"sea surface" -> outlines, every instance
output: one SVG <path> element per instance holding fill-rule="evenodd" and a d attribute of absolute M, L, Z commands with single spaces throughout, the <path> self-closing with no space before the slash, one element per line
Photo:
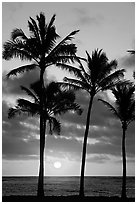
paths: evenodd
<path fill-rule="evenodd" d="M 85 177 L 85 195 L 92 196 L 121 196 L 122 177 L 105 177 L 99 176 L 97 177 Z M 50 196 L 61 196 L 74 195 L 78 195 L 79 191 L 79 183 L 80 179 L 81 178 L 73 176 L 75 177 L 45 177 L 44 180 L 44 185 L 45 195 Z M 37 186 L 38 178 L 36 177 L 2 177 L 2 196 L 19 195 L 36 195 L 37 193 Z M 135 197 L 135 177 L 127 177 L 127 196 L 130 197 Z"/>

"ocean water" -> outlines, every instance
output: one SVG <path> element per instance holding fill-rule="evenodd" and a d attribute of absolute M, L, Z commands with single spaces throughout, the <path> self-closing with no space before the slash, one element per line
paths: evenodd
<path fill-rule="evenodd" d="M 92 196 L 121 196 L 122 177 L 101 177 L 97 176 L 99 177 L 85 177 L 85 195 Z M 50 196 L 61 196 L 74 195 L 78 195 L 79 191 L 79 181 L 80 181 L 79 177 L 45 177 L 44 180 L 44 185 L 45 195 Z M 36 195 L 37 193 L 37 186 L 38 178 L 36 177 L 3 177 L 2 180 L 2 196 L 19 195 Z M 130 197 L 135 197 L 135 177 L 127 177 L 127 196 Z"/>

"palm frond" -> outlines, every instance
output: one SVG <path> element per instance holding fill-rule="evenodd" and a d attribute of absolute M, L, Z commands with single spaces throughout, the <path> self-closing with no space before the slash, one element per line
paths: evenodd
<path fill-rule="evenodd" d="M 10 119 L 16 116 L 16 115 L 20 115 L 25 113 L 26 114 L 33 116 L 37 114 L 39 114 L 39 109 L 38 105 L 30 102 L 30 101 L 23 99 L 18 99 L 17 102 L 17 106 L 16 104 L 15 108 L 9 108 L 8 114 L 8 118 Z"/>
<path fill-rule="evenodd" d="M 128 121 L 127 119 L 128 123 L 128 124 L 133 121 L 135 120 L 135 101 L 133 101 L 130 105 L 129 109 L 128 110 Z"/>
<path fill-rule="evenodd" d="M 75 75 L 78 79 L 81 79 L 81 81 L 85 81 L 83 82 L 88 83 L 89 79 L 88 81 L 89 77 L 88 75 L 88 80 L 87 77 L 88 74 L 85 72 L 85 69 L 83 73 L 83 69 L 78 68 L 67 64 L 61 63 L 56 63 L 57 68 L 58 67 L 62 67 L 60 68 L 67 70 L 71 73 Z M 87 74 L 86 76 L 85 73 Z"/>
<path fill-rule="evenodd" d="M 115 102 L 117 110 L 119 113 L 121 117 L 121 121 L 128 123 L 133 120 L 135 113 L 135 101 L 134 96 L 135 86 L 132 82 L 128 81 L 124 81 L 116 85 L 116 87 L 112 89 L 112 93 L 113 93 L 116 99 L 116 102 Z"/>
<path fill-rule="evenodd" d="M 35 69 L 37 65 L 35 64 L 29 64 L 31 65 L 26 65 L 16 68 L 12 70 L 6 75 L 8 79 L 10 76 L 16 75 L 22 73 L 24 73 L 26 71 L 30 71 Z"/>
<path fill-rule="evenodd" d="M 51 19 L 48 25 L 48 28 L 51 28 L 52 27 L 56 17 L 56 14 L 54 14 Z"/>
<path fill-rule="evenodd" d="M 98 86 L 100 89 L 101 90 L 106 90 L 112 88 L 117 84 L 119 83 L 120 79 L 124 77 L 124 75 L 125 69 L 120 69 L 122 70 L 118 70 L 111 74 L 106 77 L 100 81 L 98 82 Z"/>
<path fill-rule="evenodd" d="M 116 109 L 115 110 L 115 106 L 114 108 L 111 104 L 104 100 L 100 99 L 97 100 L 101 101 L 114 115 L 118 118 L 120 118 L 120 116 Z"/>
<path fill-rule="evenodd" d="M 45 93 L 43 89 L 43 91 L 41 91 L 41 84 L 40 80 L 35 81 L 34 83 L 30 84 L 30 88 L 31 88 L 39 101 L 41 94 L 41 93 L 44 94 Z"/>
<path fill-rule="evenodd" d="M 18 28 L 14 29 L 11 33 L 11 40 L 13 41 L 17 38 L 19 38 L 17 37 L 24 39 L 22 40 L 27 40 L 28 39 L 26 35 L 24 33 L 22 29 L 19 29 Z"/>
<path fill-rule="evenodd" d="M 22 90 L 26 92 L 29 96 L 35 100 L 35 103 L 39 103 L 39 101 L 35 94 L 29 89 L 23 86 L 20 86 Z"/>
<path fill-rule="evenodd" d="M 65 109 L 64 107 L 64 111 L 67 111 L 65 112 L 70 111 L 76 112 L 78 115 L 81 115 L 83 111 L 83 110 L 80 106 L 80 105 L 74 102 L 70 105 L 71 106 Z"/>
<path fill-rule="evenodd" d="M 76 60 L 75 52 L 76 54 L 77 49 L 76 45 L 71 43 L 72 44 L 66 44 L 60 45 L 56 51 L 56 52 L 53 53 L 52 52 L 52 50 L 46 58 L 47 63 L 48 62 L 52 62 L 54 64 L 60 62 L 65 63 L 70 62 L 68 63 L 73 62 Z M 53 54 L 52 55 L 50 54 L 52 53 Z"/>
<path fill-rule="evenodd" d="M 31 60 L 35 57 L 25 48 L 27 48 L 26 46 L 21 40 L 17 39 L 15 40 L 17 41 L 8 41 L 3 44 L 3 50 L 2 55 L 3 59 L 8 60 L 12 59 L 13 57 L 18 58 L 20 58 L 22 60 Z"/>
<path fill-rule="evenodd" d="M 54 82 L 52 82 L 48 84 L 45 89 L 44 99 L 46 106 L 49 105 L 50 107 L 50 109 L 53 104 L 54 103 L 58 102 L 56 100 L 59 98 L 57 96 L 61 94 L 61 91 L 58 85 L 58 83 Z"/>
<path fill-rule="evenodd" d="M 80 75 L 81 77 L 81 70 L 78 68 L 67 64 L 61 63 L 56 63 L 56 66 L 69 71 L 71 73 L 72 73 L 79 78 Z"/>
<path fill-rule="evenodd" d="M 41 41 L 39 31 L 39 29 L 36 22 L 33 18 L 30 17 L 31 23 L 29 20 L 28 22 L 28 26 L 30 31 L 33 36 L 34 38 L 35 36 L 35 41 L 36 39 L 39 43 L 40 45 Z"/>
<path fill-rule="evenodd" d="M 49 62 L 51 58 L 52 60 L 54 55 L 55 58 L 57 51 L 59 54 L 59 49 L 61 54 L 62 51 L 63 53 L 63 48 L 65 49 L 67 49 L 63 47 L 65 46 L 63 45 L 67 45 L 67 41 L 68 41 L 72 40 L 73 36 L 78 32 L 80 31 L 78 30 L 72 32 L 68 35 L 59 43 L 58 44 L 57 46 L 53 48 L 53 49 L 49 54 L 47 58 L 47 62 L 49 59 Z M 75 54 L 76 49 L 74 45 L 73 44 L 74 50 L 73 54 Z M 71 43 L 70 46 L 67 47 L 68 48 L 69 47 L 70 48 L 71 46 L 71 50 L 72 50 Z"/>
<path fill-rule="evenodd" d="M 40 113 L 40 108 L 38 104 L 34 103 L 31 102 L 31 101 L 24 99 L 20 99 L 20 97 L 17 101 L 17 107 L 19 107 L 22 112 L 27 113 L 30 115 L 32 115 L 32 116 Z"/>
<path fill-rule="evenodd" d="M 65 82 L 58 82 L 58 85 L 62 88 L 60 89 L 71 90 L 81 90 L 81 86 L 75 85 Z"/>
<path fill-rule="evenodd" d="M 47 91 L 46 94 L 47 97 L 46 106 L 48 110 L 49 114 L 59 115 L 65 113 L 70 110 L 72 110 L 78 113 L 79 115 L 82 111 L 79 105 L 75 103 L 75 93 L 71 90 L 64 90 L 60 89 L 60 83 L 58 86 L 58 83 L 55 83 L 56 86 L 57 84 L 57 91 L 54 93 L 55 92 L 51 91 L 51 96 L 50 96 Z M 54 91 L 54 88 L 53 89 Z"/>
<path fill-rule="evenodd" d="M 81 115 L 83 111 L 79 105 L 79 104 L 73 102 L 73 103 L 69 101 L 66 101 L 64 104 L 62 101 L 61 105 L 62 107 L 56 105 L 53 109 L 52 112 L 53 110 L 55 117 L 57 115 L 61 115 L 67 113 L 65 112 L 71 111 L 75 112 L 79 115 Z"/>
<path fill-rule="evenodd" d="M 49 61 L 50 59 L 49 64 L 55 65 L 53 64 L 60 63 L 72 63 L 70 62 L 74 63 L 76 59 L 76 58 L 73 54 L 71 55 L 64 55 L 54 56 L 54 58 L 49 58 L 51 59 L 48 58 Z"/>
<path fill-rule="evenodd" d="M 45 53 L 49 54 L 51 51 L 55 46 L 57 38 L 61 37 L 56 33 L 56 30 L 54 26 L 51 27 L 49 28 L 48 26 L 47 30 L 46 35 L 44 42 L 44 47 Z"/>
<path fill-rule="evenodd" d="M 87 62 L 85 63 L 89 63 L 87 61 L 87 59 L 80 57 L 76 56 L 76 61 L 79 63 L 79 67 L 81 71 L 83 74 L 82 74 L 84 78 L 83 81 L 84 79 L 87 80 L 89 82 L 90 82 L 90 78 L 91 78 L 89 74 L 86 72 L 84 67 L 81 61 L 81 60 Z"/>
<path fill-rule="evenodd" d="M 64 78 L 64 82 L 66 82 L 71 83 L 69 84 L 75 86 L 75 85 L 81 88 L 82 89 L 84 89 L 88 91 L 89 93 L 91 89 L 91 86 L 87 83 L 84 81 L 76 79 L 73 79 L 66 77 Z"/>
<path fill-rule="evenodd" d="M 86 53 L 88 58 L 87 62 L 88 68 L 88 72 L 91 77 L 91 81 L 94 85 L 98 83 L 99 81 L 108 76 L 113 69 L 116 68 L 117 63 L 116 62 L 115 60 L 114 60 L 109 63 L 105 53 L 104 53 L 101 48 L 101 50 L 96 49 L 96 50 L 92 52 L 92 56 L 91 58 L 87 51 Z"/>
<path fill-rule="evenodd" d="M 58 134 L 59 135 L 60 135 L 61 129 L 61 124 L 59 120 L 58 120 L 54 117 L 50 117 L 48 121 L 49 121 L 50 130 L 49 133 L 52 134 L 53 134 L 53 132 Z"/>
<path fill-rule="evenodd" d="M 37 18 L 39 30 L 41 41 L 42 45 L 44 43 L 45 33 L 46 35 L 46 30 L 47 26 L 45 22 L 45 16 L 43 12 L 41 12 L 39 16 L 37 14 Z"/>
<path fill-rule="evenodd" d="M 13 118 L 17 115 L 21 115 L 22 111 L 16 106 L 15 108 L 9 108 L 8 113 L 8 117 L 9 119 Z"/>
<path fill-rule="evenodd" d="M 104 72 L 105 75 L 102 76 L 102 78 L 107 77 L 112 71 L 116 69 L 118 64 L 117 60 L 112 60 L 112 61 L 105 63 L 107 64 L 103 67 L 102 72 Z"/>

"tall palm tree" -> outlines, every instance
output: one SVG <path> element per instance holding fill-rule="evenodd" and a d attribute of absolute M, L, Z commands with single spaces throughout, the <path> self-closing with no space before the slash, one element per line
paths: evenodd
<path fill-rule="evenodd" d="M 44 135 L 46 130 L 46 124 L 49 125 L 50 134 L 52 134 L 52 132 L 55 132 L 59 134 L 61 129 L 61 125 L 59 121 L 56 117 L 57 116 L 65 113 L 68 111 L 73 111 L 78 112 L 76 113 L 80 115 L 82 113 L 82 109 L 80 107 L 76 102 L 75 104 L 75 96 L 74 92 L 70 91 L 61 90 L 61 89 L 58 84 L 59 83 L 51 82 L 51 83 L 47 85 L 47 87 L 43 89 L 43 119 Z M 27 93 L 31 98 L 32 99 L 31 101 L 27 99 L 19 99 L 17 100 L 17 104 L 14 108 L 10 108 L 8 113 L 8 117 L 11 118 L 15 116 L 15 115 L 19 115 L 23 113 L 26 113 L 31 116 L 40 115 L 40 97 L 41 93 L 40 86 L 40 81 L 39 81 L 31 85 L 31 89 L 29 89 L 21 85 L 21 89 Z M 45 139 L 45 134 L 44 136 L 43 140 L 42 153 L 43 160 L 42 170 L 44 173 L 44 155 Z"/>
<path fill-rule="evenodd" d="M 26 36 L 22 29 L 17 28 L 12 31 L 11 36 L 11 40 L 4 43 L 3 48 L 3 56 L 2 54 L 3 59 L 8 60 L 14 58 L 18 58 L 22 60 L 27 60 L 32 62 L 32 63 L 14 69 L 7 74 L 7 78 L 8 77 L 19 74 L 23 72 L 33 70 L 38 67 L 40 72 L 40 77 L 41 89 L 42 90 L 44 86 L 44 82 L 43 78 L 46 68 L 58 62 L 64 62 L 62 63 L 70 62 L 74 62 L 75 56 L 77 50 L 76 45 L 70 42 L 74 36 L 78 31 L 78 30 L 72 32 L 68 35 L 62 40 L 57 43 L 57 40 L 61 37 L 56 33 L 56 28 L 54 24 L 55 18 L 54 14 L 49 23 L 46 23 L 45 16 L 43 13 L 38 14 L 35 21 L 31 16 L 28 22 L 28 26 L 30 33 L 29 37 Z M 44 138 L 43 115 L 44 115 L 43 110 L 43 95 L 41 90 L 40 98 L 40 162 L 39 181 L 38 196 L 44 196 L 43 183 L 43 166 L 42 147 L 44 142 Z"/>
<path fill-rule="evenodd" d="M 90 118 L 93 101 L 94 97 L 98 92 L 103 91 L 109 89 L 116 84 L 123 75 L 124 69 L 118 70 L 113 70 L 117 67 L 117 63 L 116 60 L 111 61 L 109 62 L 107 57 L 105 53 L 101 50 L 96 49 L 96 50 L 92 52 L 91 58 L 88 52 L 86 52 L 87 56 L 86 63 L 87 65 L 85 69 L 81 59 L 79 57 L 77 60 L 79 64 L 79 68 L 61 63 L 57 63 L 57 66 L 63 67 L 71 71 L 75 74 L 76 78 L 69 78 L 65 77 L 64 80 L 65 83 L 62 83 L 62 86 L 72 88 L 79 90 L 80 89 L 84 89 L 89 95 L 89 103 L 86 122 L 86 126 L 85 130 L 83 146 L 82 159 L 81 171 L 80 186 L 79 196 L 84 196 L 84 174 L 86 157 L 86 153 L 87 141 L 90 123 Z"/>
<path fill-rule="evenodd" d="M 107 106 L 110 111 L 120 120 L 123 132 L 122 139 L 122 149 L 123 167 L 123 172 L 122 191 L 122 198 L 126 199 L 126 149 L 125 145 L 126 135 L 126 131 L 128 127 L 128 126 L 135 118 L 135 101 L 134 97 L 135 85 L 131 82 L 122 82 L 118 84 L 117 84 L 115 88 L 112 89 L 112 92 L 115 97 L 115 104 L 114 106 L 109 103 L 108 102 L 101 99 L 98 99 L 103 102 L 105 106 Z"/>

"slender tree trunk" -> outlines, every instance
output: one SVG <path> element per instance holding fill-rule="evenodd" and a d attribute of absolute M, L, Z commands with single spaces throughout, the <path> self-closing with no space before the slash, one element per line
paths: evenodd
<path fill-rule="evenodd" d="M 41 71 L 40 75 L 41 89 L 40 104 L 40 163 L 39 172 L 38 185 L 37 196 L 40 197 L 44 197 L 44 153 L 45 139 L 44 122 L 43 107 L 43 92 L 42 94 L 43 90 L 42 92 L 43 88 L 43 74 L 45 74 Z"/>
<path fill-rule="evenodd" d="M 126 154 L 125 141 L 125 137 L 126 129 L 127 128 L 123 127 L 122 126 L 123 130 L 122 145 L 122 150 L 123 164 L 123 173 L 122 188 L 122 198 L 125 199 L 126 197 Z"/>
<path fill-rule="evenodd" d="M 91 94 L 90 98 L 88 110 L 86 123 L 86 127 L 84 137 L 83 147 L 82 158 L 81 172 L 80 183 L 80 189 L 79 194 L 82 198 L 84 195 L 84 173 L 85 169 L 86 153 L 87 141 L 89 128 L 90 122 L 90 117 L 91 111 L 93 100 L 94 95 L 93 97 Z"/>

